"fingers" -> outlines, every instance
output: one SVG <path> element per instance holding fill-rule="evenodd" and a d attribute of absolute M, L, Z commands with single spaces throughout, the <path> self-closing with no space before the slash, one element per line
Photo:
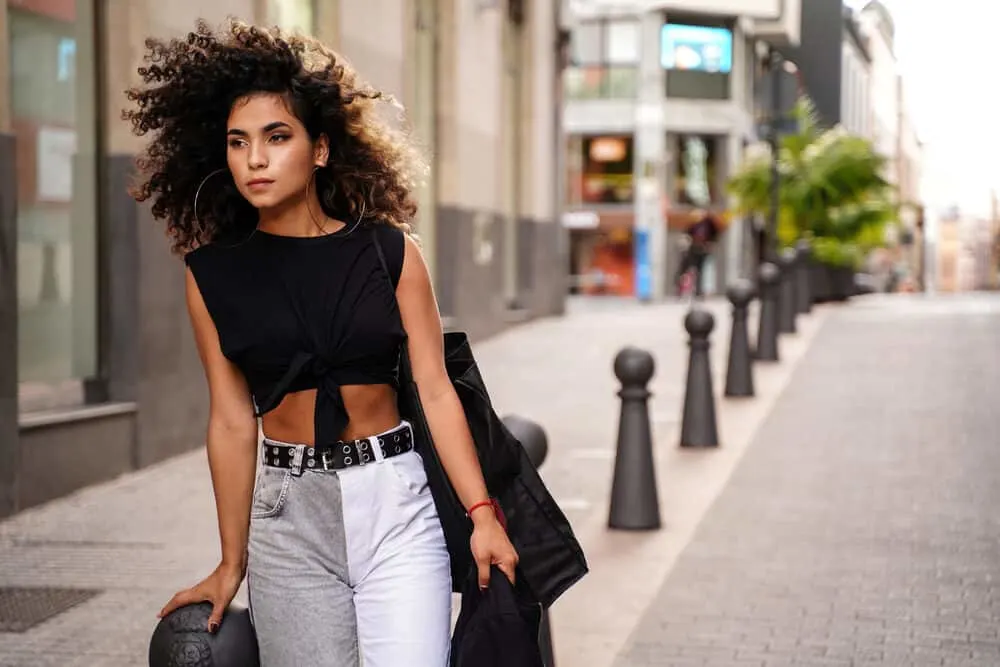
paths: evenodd
<path fill-rule="evenodd" d="M 228 604 L 220 600 L 213 602 L 213 609 L 208 621 L 208 628 L 209 632 L 213 633 L 217 631 L 221 624 L 223 614 Z"/>
<path fill-rule="evenodd" d="M 157 615 L 160 619 L 179 608 L 195 602 L 202 601 L 194 589 L 188 589 L 179 592 L 174 595 Z"/>
<path fill-rule="evenodd" d="M 505 560 L 497 563 L 497 566 L 501 571 L 513 585 L 515 582 L 515 578 L 516 562 L 513 560 Z"/>
<path fill-rule="evenodd" d="M 481 590 L 488 588 L 490 577 L 490 559 L 486 558 L 487 559 L 477 559 L 478 579 L 478 585 Z"/>

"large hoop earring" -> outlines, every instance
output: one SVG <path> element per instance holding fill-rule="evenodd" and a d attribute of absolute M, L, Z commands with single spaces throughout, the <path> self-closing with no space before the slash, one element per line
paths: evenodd
<path fill-rule="evenodd" d="M 348 236 L 354 232 L 362 223 L 365 215 L 366 207 L 366 202 L 365 198 L 362 198 L 362 203 L 361 212 L 355 222 L 352 226 L 347 232 L 344 236 Z"/>
<path fill-rule="evenodd" d="M 310 197 L 309 196 L 309 183 L 315 180 L 320 167 L 316 166 L 313 171 L 311 178 L 307 181 L 306 194 L 306 207 L 311 219 L 321 232 L 325 234 L 325 226 L 319 224 L 309 206 Z M 356 221 L 344 235 L 346 237 L 353 233 L 361 224 L 365 216 L 366 208 L 366 197 L 362 198 L 361 212 Z"/>
<path fill-rule="evenodd" d="M 193 217 L 199 234 L 204 231 L 199 219 L 197 211 L 198 202 L 202 188 L 208 180 L 219 173 L 228 172 L 228 168 L 219 168 L 209 173 L 200 183 L 195 193 L 192 208 Z M 245 240 L 239 243 L 227 246 L 220 246 L 227 248 L 234 248 L 245 243 L 251 239 L 256 232 L 259 225 L 259 219 L 251 233 Z"/>
<path fill-rule="evenodd" d="M 307 182 L 305 195 L 306 195 L 305 204 L 310 217 L 321 233 L 325 234 L 325 226 L 319 223 L 313 213 L 309 205 L 310 197 L 309 195 L 310 191 L 310 183 L 315 181 L 320 167 L 316 166 L 314 168 L 310 178 Z M 322 208 L 322 201 L 321 206 Z"/>
<path fill-rule="evenodd" d="M 218 168 L 207 175 L 199 184 L 196 190 L 193 201 L 192 211 L 194 219 L 198 232 L 200 233 L 204 230 L 199 218 L 197 208 L 201 191 L 207 181 L 217 174 L 228 171 L 228 168 Z"/>

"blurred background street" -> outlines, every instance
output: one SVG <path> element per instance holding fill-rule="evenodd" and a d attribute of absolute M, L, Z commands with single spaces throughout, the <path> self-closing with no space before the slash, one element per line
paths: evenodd
<path fill-rule="evenodd" d="M 419 187 L 418 231 L 446 327 L 468 332 L 498 415 L 518 415 L 543 427 L 550 450 L 540 472 L 583 543 L 592 571 L 551 608 L 553 667 L 864 665 L 1000 665 L 1000 549 L 997 386 L 1000 378 L 1000 206 L 997 199 L 995 104 L 968 62 L 989 62 L 1000 8 L 964 0 L 940 6 L 896 0 L 320 0 L 0 0 L 0 667 L 143 665 L 157 611 L 172 593 L 204 576 L 218 560 L 218 538 L 204 446 L 209 402 L 184 303 L 183 267 L 148 208 L 126 193 L 140 144 L 119 114 L 141 61 L 144 36 L 183 36 L 201 17 L 214 24 L 232 16 L 316 35 L 406 108 L 403 122 L 430 159 L 430 175 Z M 650 430 L 625 425 L 614 358 L 627 347 L 650 353 L 656 368 L 639 414 Z M 634 466 L 613 482 L 623 452 L 652 455 L 656 488 L 645 488 Z M 657 515 L 657 525 L 623 528 L 641 516 Z M 611 498 L 626 499 L 627 517 L 613 513 Z"/>

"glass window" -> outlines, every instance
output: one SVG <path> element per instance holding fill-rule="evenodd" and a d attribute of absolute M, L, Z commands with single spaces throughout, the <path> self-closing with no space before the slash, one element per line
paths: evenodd
<path fill-rule="evenodd" d="M 717 136 L 682 135 L 676 137 L 676 155 L 674 179 L 675 186 L 674 201 L 682 205 L 705 207 L 719 203 L 723 194 L 717 181 L 718 145 Z"/>
<path fill-rule="evenodd" d="M 601 39 L 602 23 L 583 23 L 574 28 L 572 35 L 572 62 L 576 65 L 601 64 L 603 59 L 602 37 Z"/>
<path fill-rule="evenodd" d="M 311 35 L 315 33 L 315 0 L 267 0 L 267 21 L 273 23 L 284 29 Z"/>
<path fill-rule="evenodd" d="M 571 205 L 615 204 L 627 204 L 633 201 L 633 137 L 629 135 L 608 135 L 604 136 L 573 136 L 568 139 L 567 172 L 567 203 Z"/>
<path fill-rule="evenodd" d="M 572 38 L 572 65 L 565 70 L 564 79 L 566 94 L 569 99 L 634 99 L 637 94 L 640 34 L 638 21 L 619 21 L 583 23 L 574 28 Z"/>
<path fill-rule="evenodd" d="M 8 3 L 12 125 L 16 140 L 18 312 L 19 341 L 18 355 L 23 409 L 50 408 L 58 386 L 81 386 L 80 380 L 92 378 L 97 374 L 97 180 L 94 27 L 92 0 L 69 0 L 61 2 Z M 82 400 L 78 391 L 71 402 Z"/>
<path fill-rule="evenodd" d="M 635 21 L 617 21 L 607 23 L 606 62 L 612 64 L 627 64 L 638 65 L 640 58 L 640 40 L 639 23 Z"/>

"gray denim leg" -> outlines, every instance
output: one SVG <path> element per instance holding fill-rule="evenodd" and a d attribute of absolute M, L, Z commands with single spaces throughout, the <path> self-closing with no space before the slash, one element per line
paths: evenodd
<path fill-rule="evenodd" d="M 259 470 L 252 508 L 249 540 L 248 587 L 252 616 L 258 639 L 262 667 L 359 667 L 359 658 L 356 614 L 349 578 L 340 481 L 335 473 L 309 471 L 296 477 L 287 470 L 263 466 Z"/>

